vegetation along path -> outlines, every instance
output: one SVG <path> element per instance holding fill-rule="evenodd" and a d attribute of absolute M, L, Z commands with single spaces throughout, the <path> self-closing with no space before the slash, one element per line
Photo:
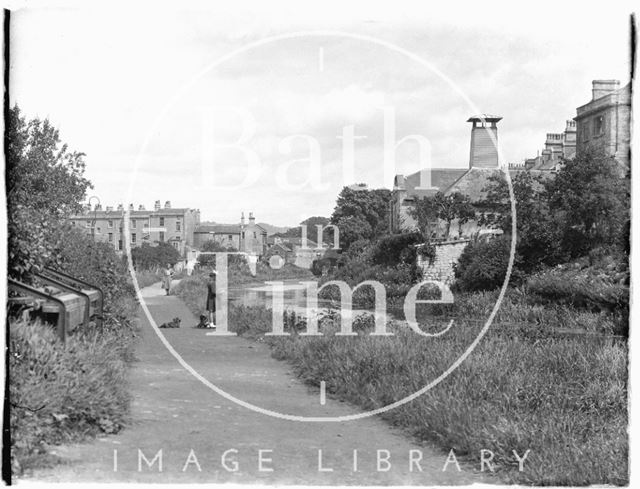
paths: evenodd
<path fill-rule="evenodd" d="M 131 373 L 131 388 L 134 395 L 130 426 L 119 434 L 106 436 L 88 444 L 56 447 L 54 452 L 64 463 L 30 474 L 31 479 L 56 481 L 221 482 L 284 484 L 321 484 L 396 485 L 467 484 L 481 481 L 482 473 L 460 460 L 461 472 L 453 462 L 446 464 L 448 452 L 419 444 L 406 435 L 374 417 L 335 423 L 313 423 L 282 420 L 258 413 L 229 401 L 206 387 L 183 368 L 163 345 L 140 309 L 141 333 L 136 362 Z M 243 400 L 271 410 L 305 416 L 342 416 L 357 413 L 356 408 L 329 398 L 323 406 L 318 393 L 310 390 L 293 376 L 285 363 L 272 359 L 266 345 L 235 337 L 211 337 L 204 330 L 192 328 L 198 320 L 176 296 L 164 296 L 158 283 L 142 290 L 157 325 L 180 316 L 182 328 L 162 330 L 171 344 L 190 365 L 212 383 Z M 162 472 L 159 472 L 159 457 L 150 468 L 142 455 L 150 462 L 162 449 Z M 354 471 L 354 450 L 357 450 L 357 471 Z M 322 464 L 319 468 L 319 450 L 322 450 Z M 224 461 L 222 454 L 230 449 Z M 116 451 L 117 467 L 113 465 Z"/>

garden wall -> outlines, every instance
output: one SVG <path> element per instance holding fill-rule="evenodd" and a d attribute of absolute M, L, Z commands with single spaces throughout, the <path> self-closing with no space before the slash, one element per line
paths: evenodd
<path fill-rule="evenodd" d="M 435 280 L 450 284 L 454 281 L 454 265 L 458 260 L 470 240 L 457 240 L 455 241 L 448 241 L 432 244 L 435 248 L 435 257 L 432 262 L 418 254 L 418 265 L 423 269 L 423 279 L 428 280 Z"/>

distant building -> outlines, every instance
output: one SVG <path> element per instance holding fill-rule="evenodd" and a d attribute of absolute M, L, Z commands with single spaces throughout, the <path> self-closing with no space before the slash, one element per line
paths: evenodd
<path fill-rule="evenodd" d="M 241 213 L 240 223 L 228 225 L 224 224 L 202 224 L 197 227 L 194 234 L 195 238 L 195 246 L 199 248 L 206 242 L 211 240 L 216 242 L 225 247 L 231 247 L 239 251 L 258 256 L 263 256 L 266 250 L 267 238 L 267 231 L 255 222 L 255 218 L 251 212 L 249 215 L 248 223 L 246 223 L 244 213 Z"/>
<path fill-rule="evenodd" d="M 289 263 L 302 268 L 311 268 L 313 261 L 322 258 L 330 245 L 323 242 L 321 249 L 316 242 L 308 239 L 304 243 L 301 237 L 294 238 L 292 237 L 274 237 L 268 238 L 268 249 L 265 255 L 266 258 L 277 255 L 284 259 L 285 263 Z"/>
<path fill-rule="evenodd" d="M 567 120 L 564 132 L 560 133 L 547 133 L 546 137 L 545 146 L 541 153 L 534 158 L 529 158 L 524 161 L 524 169 L 529 170 L 552 171 L 557 171 L 563 160 L 573 159 L 576 153 L 576 122 L 572 120 Z"/>
<path fill-rule="evenodd" d="M 621 88 L 619 80 L 593 80 L 592 85 L 592 100 L 586 104 L 577 108 L 577 114 L 575 118 L 577 126 L 577 145 L 576 149 L 578 156 L 588 150 L 602 151 L 606 156 L 612 156 L 620 163 L 629 169 L 630 161 L 630 149 L 631 91 L 630 83 Z"/>
<path fill-rule="evenodd" d="M 486 190 L 492 176 L 505 174 L 500 166 L 497 148 L 498 134 L 497 123 L 502 117 L 484 114 L 467 119 L 473 123 L 471 134 L 469 163 L 467 168 L 431 169 L 430 174 L 429 189 L 424 184 L 426 178 L 417 172 L 408 176 L 396 175 L 392 192 L 390 215 L 390 225 L 392 232 L 414 229 L 417 225 L 410 212 L 417 199 L 434 195 L 439 191 L 446 195 L 458 192 L 468 197 L 478 210 L 482 212 L 482 204 L 486 197 Z M 455 220 L 449 228 L 449 236 L 439 236 L 445 239 L 467 238 L 478 233 L 493 233 L 494 230 L 483 230 L 474 219 L 460 226 Z M 518 172 L 528 171 L 551 178 L 554 173 L 538 169 L 526 169 L 524 165 L 509 165 L 509 173 L 513 178 Z M 569 154 L 571 137 L 563 138 L 560 145 Z M 436 228 L 436 233 L 440 235 L 447 227 L 441 221 Z M 555 138 L 550 138 L 551 151 L 558 146 Z M 572 125 L 568 123 L 569 133 Z"/>
<path fill-rule="evenodd" d="M 499 157 L 497 149 L 498 133 L 497 124 L 503 117 L 487 114 L 482 114 L 470 117 L 467 121 L 472 123 L 470 142 L 470 153 L 468 167 L 427 169 L 407 176 L 401 175 L 395 176 L 392 194 L 390 218 L 390 226 L 393 232 L 397 232 L 403 229 L 410 229 L 416 226 L 415 220 L 410 216 L 409 211 L 417 199 L 434 195 L 438 192 L 448 193 L 458 191 L 471 194 L 478 199 L 482 199 L 482 188 L 486 182 L 486 177 L 499 171 Z"/>
<path fill-rule="evenodd" d="M 159 199 L 152 210 L 146 210 L 142 204 L 135 211 L 133 204 L 129 204 L 130 230 L 130 247 L 136 247 L 146 243 L 153 245 L 163 242 L 169 243 L 179 251 L 181 255 L 186 257 L 188 252 L 194 245 L 194 231 L 200 220 L 200 211 L 196 209 L 184 208 L 172 208 L 170 201 L 166 201 L 162 208 Z M 121 203 L 116 209 L 108 206 L 103 210 L 101 205 L 97 205 L 92 211 L 87 205 L 81 214 L 72 215 L 68 220 L 72 226 L 78 227 L 95 236 L 96 240 L 107 242 L 113 246 L 116 251 L 122 252 L 125 248 L 124 220 L 126 211 Z"/>

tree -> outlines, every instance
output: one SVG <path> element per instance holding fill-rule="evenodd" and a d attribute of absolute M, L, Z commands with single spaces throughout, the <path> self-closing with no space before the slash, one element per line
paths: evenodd
<path fill-rule="evenodd" d="M 237 252 L 238 250 L 230 246 L 226 247 L 214 240 L 208 240 L 202 244 L 200 250 L 206 252 Z M 198 263 L 202 266 L 214 266 L 216 261 L 216 255 L 208 254 L 200 254 L 198 257 Z M 229 255 L 227 259 L 229 265 L 234 264 L 240 264 L 245 263 L 246 260 L 241 256 L 237 255 Z"/>
<path fill-rule="evenodd" d="M 414 207 L 409 210 L 410 215 L 417 221 L 418 227 L 425 237 L 430 238 L 434 232 L 434 224 L 441 220 L 445 222 L 446 226 L 443 236 L 446 239 L 449 235 L 450 228 L 453 221 L 457 219 L 460 226 L 472 219 L 475 218 L 475 211 L 470 201 L 469 197 L 458 192 L 446 195 L 442 192 L 438 192 L 433 196 L 420 198 L 416 200 Z"/>
<path fill-rule="evenodd" d="M 142 270 L 149 270 L 165 266 L 168 264 L 174 265 L 181 260 L 181 255 L 172 245 L 163 242 L 158 244 L 156 247 L 144 242 L 140 247 L 132 248 L 131 253 L 132 260 L 137 269 Z"/>
<path fill-rule="evenodd" d="M 317 241 L 317 225 L 327 226 L 330 222 L 329 218 L 320 216 L 312 216 L 300 222 L 299 226 L 293 227 L 284 232 L 274 234 L 273 236 L 283 238 L 300 238 L 302 235 L 302 231 L 301 226 L 307 226 L 307 238 L 314 241 Z M 333 238 L 333 228 L 328 228 L 323 231 L 323 236 L 322 240 L 330 242 Z"/>
<path fill-rule="evenodd" d="M 564 225 L 564 229 L 575 234 L 574 239 L 583 240 L 587 243 L 589 249 L 604 245 L 614 245 L 620 242 L 620 236 L 624 234 L 625 226 L 630 214 L 630 182 L 628 176 L 623 173 L 620 166 L 614 159 L 597 152 L 586 152 L 572 160 L 566 161 L 554 180 L 547 182 L 546 189 L 550 209 L 556 213 Z"/>
<path fill-rule="evenodd" d="M 391 194 L 388 189 L 378 189 L 372 190 L 364 189 L 358 190 L 348 187 L 344 187 L 338 197 L 334 210 L 330 219 L 330 223 L 338 227 L 340 240 L 340 249 L 347 250 L 350 244 L 359 239 L 373 239 L 388 232 L 388 219 Z"/>
<path fill-rule="evenodd" d="M 28 281 L 52 256 L 51 251 L 54 245 L 53 231 L 59 226 L 65 217 L 80 210 L 86 191 L 93 186 L 84 176 L 85 166 L 83 153 L 69 151 L 67 145 L 61 143 L 58 130 L 47 119 L 41 120 L 37 118 L 27 121 L 21 114 L 16 104 L 9 110 L 5 135 L 6 167 L 5 172 L 8 215 L 8 246 L 9 250 L 8 271 L 10 277 Z"/>

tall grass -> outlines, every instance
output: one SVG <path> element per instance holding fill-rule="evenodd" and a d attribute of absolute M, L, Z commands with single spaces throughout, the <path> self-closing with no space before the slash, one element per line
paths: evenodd
<path fill-rule="evenodd" d="M 142 270 L 140 271 L 136 271 L 136 277 L 139 287 L 142 288 L 152 285 L 162 280 L 162 274 L 158 271 Z"/>
<path fill-rule="evenodd" d="M 451 448 L 477 459 L 482 448 L 496 453 L 497 468 L 509 483 L 549 485 L 622 484 L 627 482 L 626 344 L 612 339 L 560 338 L 524 339 L 498 331 L 490 334 L 453 374 L 416 400 L 384 413 L 382 417 L 392 423 L 406 428 L 422 439 L 435 441 L 446 450 Z M 462 353 L 476 335 L 479 327 L 460 323 L 453 331 L 438 340 L 419 337 L 405 327 L 396 329 L 396 336 L 384 338 L 363 335 L 351 338 L 332 336 L 316 338 L 301 337 L 271 339 L 274 357 L 289 361 L 298 375 L 307 383 L 318 386 L 321 380 L 325 381 L 329 393 L 369 410 L 385 406 L 401 399 L 425 386 L 448 368 Z M 531 450 L 524 472 L 519 472 L 513 449 L 522 457 L 526 450 Z"/>
<path fill-rule="evenodd" d="M 135 327 L 131 322 L 124 324 L 114 318 L 109 318 L 100 329 L 94 324 L 67 337 L 66 346 L 58 340 L 52 327 L 45 324 L 15 320 L 10 323 L 9 365 L 10 409 L 12 436 L 11 462 L 14 475 L 24 471 L 48 463 L 47 447 L 52 444 L 82 440 L 100 433 L 116 433 L 126 425 L 130 399 L 127 380 L 127 365 L 133 358 Z"/>
<path fill-rule="evenodd" d="M 434 441 L 443 448 L 478 459 L 481 449 L 492 450 L 501 479 L 511 483 L 549 485 L 625 484 L 628 479 L 627 454 L 627 343 L 609 336 L 561 335 L 555 330 L 559 327 L 605 332 L 610 325 L 599 315 L 562 306 L 542 306 L 522 290 L 511 290 L 502 305 L 495 324 L 473 352 L 449 377 L 417 399 L 382 414 L 386 421 L 405 428 L 421 439 Z M 456 323 L 452 330 L 440 338 L 419 337 L 400 320 L 388 323 L 394 337 L 373 337 L 366 333 L 372 329 L 373 319 L 355 321 L 358 337 L 334 336 L 337 326 L 322 322 L 323 337 L 263 337 L 271 328 L 271 311 L 260 307 L 229 307 L 229 329 L 249 338 L 263 338 L 271 345 L 273 357 L 289 362 L 298 376 L 309 385 L 318 386 L 324 381 L 329 394 L 369 410 L 385 406 L 419 390 L 440 375 L 462 354 L 477 335 L 495 302 L 495 291 L 461 296 L 453 305 L 430 305 L 426 311 L 437 322 L 455 315 Z M 184 280 L 179 294 L 193 310 L 203 303 L 203 288 Z M 523 473 L 519 471 L 513 449 L 520 456 L 530 449 Z"/>

